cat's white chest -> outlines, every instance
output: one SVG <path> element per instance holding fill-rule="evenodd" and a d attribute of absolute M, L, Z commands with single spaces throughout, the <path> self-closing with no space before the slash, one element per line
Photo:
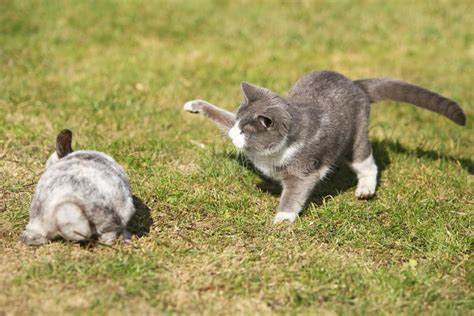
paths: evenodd
<path fill-rule="evenodd" d="M 250 159 L 256 168 L 260 171 L 266 176 L 276 180 L 280 180 L 278 169 L 280 160 L 279 159 L 275 159 L 272 157 L 254 157 L 254 159 L 250 158 Z"/>
<path fill-rule="evenodd" d="M 281 150 L 273 154 L 269 154 L 265 153 L 262 154 L 258 153 L 247 153 L 247 157 L 251 160 L 255 167 L 265 175 L 271 178 L 276 180 L 280 180 L 280 169 L 291 162 L 294 163 L 295 156 L 300 150 L 303 146 L 299 143 L 295 143 L 287 147 L 282 148 Z"/>

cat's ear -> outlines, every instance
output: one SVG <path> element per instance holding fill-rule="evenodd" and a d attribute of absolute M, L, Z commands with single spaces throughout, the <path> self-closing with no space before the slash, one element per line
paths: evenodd
<path fill-rule="evenodd" d="M 269 117 L 264 115 L 258 115 L 258 119 L 261 124 L 267 129 L 273 127 L 274 123 L 272 119 L 272 118 Z"/>
<path fill-rule="evenodd" d="M 72 132 L 67 129 L 63 129 L 58 135 L 56 141 L 56 150 L 58 157 L 58 158 L 62 158 L 73 152 L 71 144 L 72 144 Z"/>
<path fill-rule="evenodd" d="M 271 91 L 265 88 L 254 85 L 244 81 L 244 82 L 241 83 L 241 90 L 246 102 L 252 102 L 267 96 L 271 96 L 275 94 Z"/>

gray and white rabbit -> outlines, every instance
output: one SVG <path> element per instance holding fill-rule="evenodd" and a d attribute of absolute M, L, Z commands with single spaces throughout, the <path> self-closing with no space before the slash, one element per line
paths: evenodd
<path fill-rule="evenodd" d="M 73 151 L 71 146 L 72 132 L 66 129 L 59 133 L 57 137 L 56 152 L 51 155 L 46 163 L 46 168 L 38 183 L 29 211 L 29 222 L 25 230 L 22 234 L 21 239 L 26 245 L 41 245 L 52 239 L 59 237 L 76 242 L 97 237 L 100 242 L 111 245 L 120 234 L 126 241 L 131 237 L 126 228 L 127 224 L 135 210 L 127 176 L 122 168 L 117 164 L 113 158 L 103 153 L 95 151 Z"/>

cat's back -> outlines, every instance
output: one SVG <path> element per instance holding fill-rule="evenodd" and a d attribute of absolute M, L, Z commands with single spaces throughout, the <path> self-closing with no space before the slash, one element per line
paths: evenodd
<path fill-rule="evenodd" d="M 362 91 L 353 83 L 353 81 L 341 74 L 333 71 L 324 70 L 309 73 L 295 83 L 295 84 L 289 91 L 287 98 L 295 103 L 306 105 L 315 103 L 321 107 L 331 107 L 331 108 L 343 106 L 349 101 L 361 98 L 366 98 Z"/>

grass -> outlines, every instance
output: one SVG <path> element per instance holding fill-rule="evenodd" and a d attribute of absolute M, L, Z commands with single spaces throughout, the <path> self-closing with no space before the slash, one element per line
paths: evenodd
<path fill-rule="evenodd" d="M 474 266 L 472 256 L 473 187 L 474 52 L 474 9 L 471 1 L 302 1 L 298 2 L 210 1 L 0 1 L 0 315 L 41 313 L 236 314 L 472 314 Z M 342 166 L 317 188 L 311 203 L 295 225 L 271 226 L 271 222 L 279 197 L 258 175 L 241 165 L 231 144 L 208 121 L 181 111 L 184 101 L 201 98 L 234 110 L 241 100 L 239 84 L 243 79 L 284 93 L 301 75 L 315 69 L 333 69 L 355 79 L 377 76 L 397 77 L 426 86 L 459 101 L 468 115 L 468 127 L 462 128 L 437 115 L 405 105 L 387 102 L 373 106 L 370 135 L 381 174 L 377 197 L 369 202 L 357 201 L 353 196 L 356 180 L 347 168 Z M 55 134 L 65 127 L 74 131 L 74 149 L 98 149 L 115 157 L 128 172 L 139 212 L 130 225 L 136 234 L 131 245 L 117 243 L 113 248 L 81 246 L 59 241 L 39 248 L 27 248 L 17 240 L 27 222 L 29 202 L 47 157 L 54 149 Z"/>

